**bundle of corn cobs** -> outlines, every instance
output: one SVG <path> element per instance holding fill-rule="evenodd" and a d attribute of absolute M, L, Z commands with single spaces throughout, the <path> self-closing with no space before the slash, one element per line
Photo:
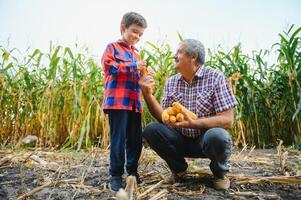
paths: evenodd
<path fill-rule="evenodd" d="M 185 120 L 183 113 L 185 112 L 186 113 L 190 116 L 191 119 L 197 119 L 197 115 L 191 111 L 186 108 L 178 102 L 174 102 L 173 104 L 172 102 L 172 107 L 169 107 L 164 110 L 163 111 L 161 117 L 162 117 L 162 121 L 165 122 L 169 121 L 171 125 L 177 122 L 181 122 Z"/>

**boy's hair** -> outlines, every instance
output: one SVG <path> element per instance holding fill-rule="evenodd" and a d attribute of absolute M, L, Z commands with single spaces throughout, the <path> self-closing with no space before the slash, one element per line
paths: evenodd
<path fill-rule="evenodd" d="M 135 12 L 129 12 L 125 14 L 124 15 L 121 21 L 121 24 L 124 24 L 126 28 L 128 28 L 133 24 L 135 24 L 142 27 L 143 28 L 147 28 L 147 23 L 145 18 L 141 15 Z"/>

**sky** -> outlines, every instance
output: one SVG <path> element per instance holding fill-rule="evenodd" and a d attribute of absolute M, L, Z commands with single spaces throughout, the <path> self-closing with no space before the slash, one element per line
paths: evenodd
<path fill-rule="evenodd" d="M 177 31 L 185 38 L 192 38 L 200 40 L 206 48 L 215 49 L 220 45 L 225 50 L 229 50 L 240 41 L 244 52 L 262 49 L 270 49 L 273 44 L 279 40 L 278 34 L 288 29 L 292 23 L 299 27 L 301 26 L 301 0 L 295 0 L 179 0 L 73 0 L 0 0 L 0 45 L 11 48 L 15 47 L 23 52 L 30 47 L 32 49 L 37 48 L 47 51 L 51 41 L 55 44 L 71 47 L 76 43 L 89 49 L 90 53 L 95 56 L 100 56 L 108 43 L 113 42 L 120 38 L 120 22 L 123 14 L 129 11 L 136 11 L 145 17 L 148 23 L 148 27 L 137 47 L 142 47 L 147 40 L 156 43 L 160 41 L 165 41 L 170 44 L 174 51 L 179 41 Z"/>

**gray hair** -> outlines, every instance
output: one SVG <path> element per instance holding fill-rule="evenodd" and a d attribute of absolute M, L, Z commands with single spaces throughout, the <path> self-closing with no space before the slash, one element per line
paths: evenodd
<path fill-rule="evenodd" d="M 186 50 L 185 48 L 186 54 L 191 55 L 196 55 L 197 57 L 197 63 L 201 64 L 202 66 L 205 62 L 205 50 L 204 46 L 200 41 L 193 39 L 186 39 L 181 42 L 186 45 Z"/>
<path fill-rule="evenodd" d="M 141 15 L 135 12 L 129 12 L 125 14 L 124 13 L 122 20 L 121 19 L 121 24 L 124 24 L 126 28 L 128 28 L 133 24 L 135 24 L 142 27 L 143 28 L 147 28 L 147 23 L 145 18 Z"/>

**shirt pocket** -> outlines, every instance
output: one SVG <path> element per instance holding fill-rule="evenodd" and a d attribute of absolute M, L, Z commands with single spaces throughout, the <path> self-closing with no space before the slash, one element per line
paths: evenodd
<path fill-rule="evenodd" d="M 197 99 L 196 97 L 197 103 L 196 101 L 197 109 L 197 113 L 196 113 L 198 117 L 205 117 L 212 116 L 214 113 L 214 108 L 212 100 L 212 96 L 209 92 L 203 91 L 205 92 L 199 93 L 197 95 Z"/>
<path fill-rule="evenodd" d="M 133 61 L 131 57 L 125 57 L 119 54 L 117 55 L 115 55 L 116 62 L 117 64 L 117 68 L 121 66 L 121 65 L 126 68 L 124 69 L 127 77 L 127 79 L 134 80 L 139 78 L 139 73 L 136 71 L 137 67 Z"/>
<path fill-rule="evenodd" d="M 115 55 L 116 61 L 119 62 L 132 62 L 132 58 L 128 57 L 126 58 L 123 56 L 119 55 Z"/>
<path fill-rule="evenodd" d="M 177 102 L 181 102 L 179 103 L 183 104 L 183 94 L 181 93 L 175 92 L 171 92 L 173 93 L 168 94 L 166 98 L 165 106 L 167 107 L 171 107 L 172 105 L 172 103 Z"/>

